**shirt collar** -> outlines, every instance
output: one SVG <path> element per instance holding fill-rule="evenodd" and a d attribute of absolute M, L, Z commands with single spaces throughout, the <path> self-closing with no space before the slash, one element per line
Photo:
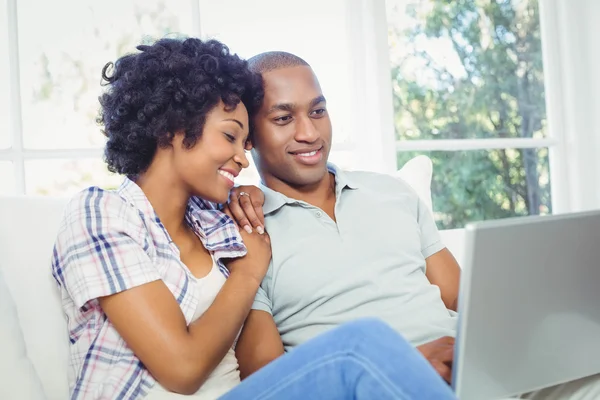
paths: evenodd
<path fill-rule="evenodd" d="M 186 221 L 201 239 L 206 249 L 214 253 L 215 258 L 230 257 L 240 257 L 247 253 L 238 230 L 233 221 L 230 217 L 218 209 L 216 205 L 198 197 L 191 197 L 188 203 L 185 215 Z M 141 215 L 152 220 L 161 226 L 170 243 L 171 238 L 142 189 L 134 182 L 126 177 L 117 191 L 129 204 L 138 209 Z"/>
<path fill-rule="evenodd" d="M 272 213 L 287 204 L 302 204 L 303 202 L 288 197 L 267 187 L 261 182 L 260 187 L 265 196 L 265 201 L 263 207 L 263 211 L 264 215 Z M 347 188 L 353 190 L 359 187 L 349 174 L 332 163 L 328 163 L 327 166 L 328 171 L 334 174 L 336 186 L 336 198 L 340 197 L 343 190 Z"/>

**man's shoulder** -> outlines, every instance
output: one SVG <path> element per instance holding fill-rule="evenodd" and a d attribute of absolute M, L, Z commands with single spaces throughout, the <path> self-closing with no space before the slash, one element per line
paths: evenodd
<path fill-rule="evenodd" d="M 358 171 L 344 171 L 350 180 L 356 183 L 356 185 L 390 194 L 399 193 L 410 194 L 414 194 L 414 191 L 411 186 L 398 176 L 370 171 L 356 170 Z"/>

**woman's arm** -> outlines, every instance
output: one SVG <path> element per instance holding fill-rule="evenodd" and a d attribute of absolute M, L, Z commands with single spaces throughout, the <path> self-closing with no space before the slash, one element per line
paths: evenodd
<path fill-rule="evenodd" d="M 146 228 L 136 210 L 114 193 L 92 188 L 74 197 L 65 208 L 65 216 L 57 237 L 53 259 L 53 275 L 79 308 L 96 299 L 120 335 L 157 380 L 168 389 L 182 393 L 190 393 L 196 391 L 230 348 L 248 312 L 260 283 L 268 267 L 271 255 L 269 235 L 240 233 L 248 251 L 246 256 L 233 260 L 228 264 L 231 274 L 209 309 L 195 322 L 188 327 L 180 307 L 173 294 L 162 280 L 145 249 L 148 240 Z"/>
<path fill-rule="evenodd" d="M 112 295 L 98 299 L 102 308 L 121 336 L 158 382 L 167 389 L 178 393 L 189 394 L 196 392 L 213 370 L 223 358 L 231 346 L 249 311 L 260 282 L 244 272 L 242 264 L 238 270 L 233 271 L 210 307 L 200 318 L 188 327 L 181 310 L 173 295 L 162 280 L 149 283 Z"/>
<path fill-rule="evenodd" d="M 231 273 L 210 307 L 200 318 L 188 326 L 177 302 L 162 280 L 152 282 L 115 294 L 98 299 L 102 308 L 121 336 L 154 377 L 167 389 L 178 393 L 189 394 L 196 392 L 219 363 L 231 347 L 247 316 L 259 286 L 267 270 L 271 256 L 270 239 L 268 234 L 248 233 L 240 232 L 248 251 L 246 256 L 232 260 L 227 264 Z"/>

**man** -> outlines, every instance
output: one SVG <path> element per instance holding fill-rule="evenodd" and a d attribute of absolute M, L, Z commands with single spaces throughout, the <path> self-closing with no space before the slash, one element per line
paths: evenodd
<path fill-rule="evenodd" d="M 396 178 L 374 173 L 342 171 L 327 162 L 332 140 L 332 130 L 325 99 L 317 79 L 309 65 L 297 56 L 282 52 L 268 52 L 249 59 L 251 69 L 262 75 L 265 95 L 260 108 L 251 111 L 253 157 L 263 181 L 265 223 L 272 242 L 272 260 L 235 349 L 243 378 L 297 345 L 344 322 L 365 316 L 380 317 L 416 346 L 443 378 L 450 382 L 460 270 L 452 254 L 442 244 L 435 224 L 427 208 L 410 187 Z M 600 387 L 597 376 L 529 394 L 524 397 L 540 399 L 600 399 Z M 245 212 L 253 217 L 252 206 L 262 202 L 262 194 L 245 187 L 235 191 L 230 205 L 233 213 L 242 214 L 238 202 L 245 202 Z M 239 196 L 241 189 L 251 196 Z"/>
<path fill-rule="evenodd" d="M 253 156 L 264 184 L 265 202 L 263 209 L 267 228 L 272 239 L 273 258 L 237 346 L 242 375 L 248 375 L 295 346 L 346 321 L 368 316 L 380 317 L 418 347 L 444 378 L 449 381 L 456 319 L 456 308 L 460 270 L 453 256 L 443 245 L 430 212 L 414 191 L 404 182 L 386 175 L 363 172 L 344 172 L 327 163 L 332 140 L 332 129 L 325 98 L 316 77 L 306 61 L 288 53 L 276 52 L 262 54 L 250 60 L 251 68 L 262 75 L 266 94 L 260 108 L 251 115 L 253 126 Z"/>

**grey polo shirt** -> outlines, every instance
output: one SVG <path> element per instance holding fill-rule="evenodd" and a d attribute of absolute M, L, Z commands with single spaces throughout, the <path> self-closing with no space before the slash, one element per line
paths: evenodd
<path fill-rule="evenodd" d="M 362 317 L 372 316 L 382 318 L 415 346 L 447 335 L 455 336 L 456 313 L 446 309 L 437 286 L 431 285 L 425 275 L 426 266 L 425 259 L 444 248 L 431 213 L 412 188 L 398 178 L 376 173 L 342 171 L 330 164 L 329 171 L 335 174 L 336 186 L 335 222 L 322 210 L 264 187 L 265 197 L 264 211 L 267 229 L 272 241 L 272 261 L 255 299 L 253 309 L 267 311 L 273 315 L 284 344 L 288 350 L 342 323 Z"/>

